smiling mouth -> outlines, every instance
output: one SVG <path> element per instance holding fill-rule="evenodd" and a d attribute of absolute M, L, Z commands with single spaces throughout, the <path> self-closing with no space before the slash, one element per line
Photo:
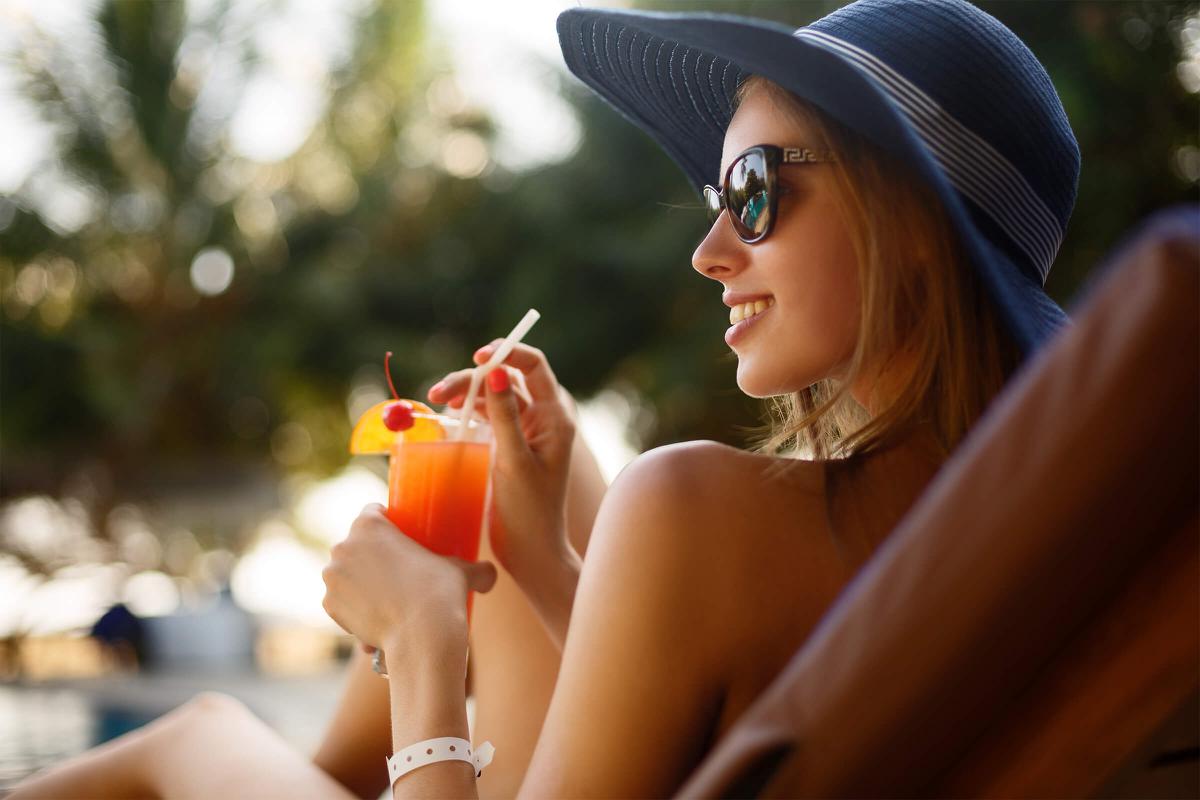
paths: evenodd
<path fill-rule="evenodd" d="M 729 319 L 730 325 L 734 325 L 745 320 L 751 319 L 774 305 L 775 301 L 773 297 L 769 297 L 764 300 L 759 300 L 741 304 L 731 307 L 729 315 Z"/>

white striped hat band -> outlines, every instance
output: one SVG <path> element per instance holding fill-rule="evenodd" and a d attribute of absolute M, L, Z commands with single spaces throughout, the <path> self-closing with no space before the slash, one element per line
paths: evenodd
<path fill-rule="evenodd" d="M 905 114 L 956 189 L 982 209 L 1015 242 L 1038 269 L 1043 284 L 1063 239 L 1063 232 L 1053 214 L 1016 168 L 987 142 L 960 123 L 922 90 L 872 54 L 826 33 L 809 29 L 799 29 L 795 35 L 845 58 L 872 80 Z"/>

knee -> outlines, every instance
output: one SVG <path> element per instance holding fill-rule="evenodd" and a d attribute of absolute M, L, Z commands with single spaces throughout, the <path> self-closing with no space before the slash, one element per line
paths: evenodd
<path fill-rule="evenodd" d="M 204 691 L 178 706 L 159 720 L 165 727 L 183 726 L 188 728 L 213 724 L 228 724 L 254 716 L 243 702 L 234 697 L 220 692 Z"/>
<path fill-rule="evenodd" d="M 221 692 L 213 691 L 204 691 L 191 698 L 182 708 L 193 714 L 208 716 L 234 716 L 249 715 L 250 711 L 243 702 L 232 696 Z"/>
<path fill-rule="evenodd" d="M 194 696 L 146 727 L 145 733 L 173 738 L 200 735 L 213 730 L 227 731 L 240 730 L 257 723 L 257 717 L 243 702 L 234 697 L 220 692 L 204 691 Z"/>
<path fill-rule="evenodd" d="M 198 694 L 147 724 L 127 733 L 124 738 L 140 747 L 160 747 L 160 742 L 187 739 L 194 733 L 210 729 L 229 729 L 234 727 L 242 720 L 253 716 L 242 702 L 231 696 L 217 692 L 206 691 Z"/>

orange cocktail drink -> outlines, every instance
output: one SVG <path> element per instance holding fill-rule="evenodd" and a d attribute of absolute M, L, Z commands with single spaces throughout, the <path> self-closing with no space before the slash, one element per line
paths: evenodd
<path fill-rule="evenodd" d="M 438 554 L 473 561 L 477 559 L 488 494 L 491 451 L 490 429 L 484 422 L 470 424 L 470 433 L 460 441 L 452 435 L 445 439 L 430 441 L 409 441 L 399 438 L 392 444 L 389 456 L 387 517 L 406 535 Z M 458 420 L 444 419 L 445 428 L 455 428 Z M 468 619 L 471 611 L 472 594 L 468 599 Z"/>

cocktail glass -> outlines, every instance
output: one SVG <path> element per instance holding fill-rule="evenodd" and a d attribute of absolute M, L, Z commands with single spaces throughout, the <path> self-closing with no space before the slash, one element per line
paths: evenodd
<path fill-rule="evenodd" d="M 470 420 L 464 435 L 459 436 L 460 420 L 439 415 L 439 420 L 447 434 L 446 438 L 432 441 L 407 441 L 398 436 L 390 449 L 388 477 L 389 495 L 386 514 L 402 532 L 434 552 L 471 561 L 477 560 L 481 533 L 488 503 L 492 437 L 490 425 L 481 420 Z M 474 592 L 467 599 L 468 622 L 470 618 Z"/>

